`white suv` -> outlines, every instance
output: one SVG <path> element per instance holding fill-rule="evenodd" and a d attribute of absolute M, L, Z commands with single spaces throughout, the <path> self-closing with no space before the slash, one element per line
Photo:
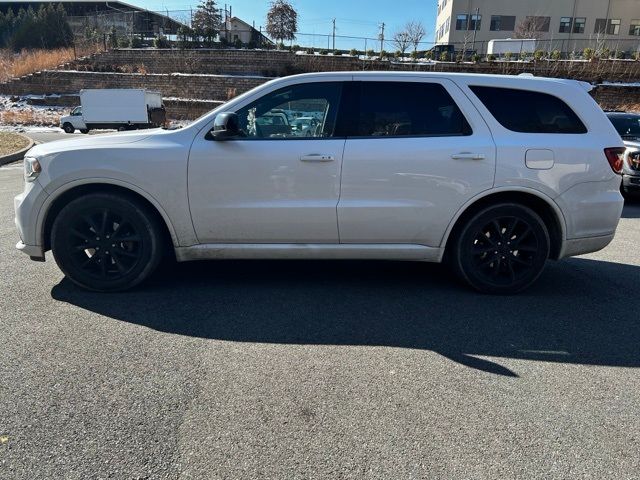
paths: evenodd
<path fill-rule="evenodd" d="M 589 86 L 572 81 L 523 77 L 412 73 L 355 73 L 308 74 L 275 80 L 237 98 L 179 130 L 156 130 L 61 141 L 35 146 L 25 158 L 26 190 L 15 199 L 16 222 L 21 238 L 17 248 L 39 261 L 50 248 L 59 267 L 74 283 L 91 290 L 110 291 L 131 288 L 151 275 L 170 245 L 178 261 L 209 259 L 368 259 L 449 262 L 462 279 L 484 293 L 513 293 L 528 287 L 541 273 L 546 261 L 603 249 L 613 238 L 624 204 L 620 191 L 623 142 L 608 119 L 587 92 Z M 318 124 L 305 136 L 294 130 L 295 118 L 314 118 Z"/>

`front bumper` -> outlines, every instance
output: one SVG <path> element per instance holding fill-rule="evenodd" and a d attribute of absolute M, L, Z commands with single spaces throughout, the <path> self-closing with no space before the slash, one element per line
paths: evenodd
<path fill-rule="evenodd" d="M 20 251 L 28 255 L 34 260 L 44 261 L 44 246 L 42 240 L 42 236 L 39 232 L 38 223 L 38 217 L 42 207 L 48 195 L 37 180 L 25 183 L 25 187 L 23 192 L 14 198 L 15 219 L 15 223 L 20 239 L 16 247 Z"/>
<path fill-rule="evenodd" d="M 45 257 L 44 250 L 42 246 L 37 246 L 27 245 L 20 241 L 16 245 L 16 249 L 28 255 L 31 260 L 45 262 Z"/>
<path fill-rule="evenodd" d="M 640 194 L 640 172 L 634 175 L 624 174 L 622 178 L 622 183 L 623 189 L 625 193 L 636 193 Z"/>

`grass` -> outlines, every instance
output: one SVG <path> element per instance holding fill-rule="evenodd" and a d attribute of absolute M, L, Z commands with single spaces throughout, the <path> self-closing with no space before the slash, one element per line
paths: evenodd
<path fill-rule="evenodd" d="M 59 126 L 60 116 L 67 115 L 70 109 L 64 109 L 62 110 L 21 110 L 17 111 L 7 110 L 4 111 L 0 110 L 0 125 L 20 125 L 25 126 L 29 125 L 48 126 Z"/>
<path fill-rule="evenodd" d="M 0 132 L 0 156 L 8 155 L 9 154 L 14 153 L 28 146 L 29 142 L 27 138 L 21 135 L 5 132 Z"/>
<path fill-rule="evenodd" d="M 73 48 L 63 48 L 52 50 L 25 50 L 16 54 L 9 50 L 0 50 L 0 82 L 7 81 L 8 79 L 34 73 L 41 70 L 52 69 L 62 64 L 73 61 L 77 56 L 87 55 L 95 50 L 77 49 L 75 53 Z"/>

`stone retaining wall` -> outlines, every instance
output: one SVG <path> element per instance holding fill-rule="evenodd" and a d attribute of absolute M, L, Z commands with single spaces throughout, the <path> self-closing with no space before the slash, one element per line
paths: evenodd
<path fill-rule="evenodd" d="M 374 60 L 364 60 L 349 56 L 313 55 L 299 55 L 286 51 L 239 50 L 232 49 L 172 50 L 138 49 L 117 49 L 73 62 L 63 68 L 93 71 L 164 73 L 180 72 L 231 75 L 257 75 L 271 77 L 307 72 L 372 70 L 381 71 L 398 70 L 504 74 L 532 73 L 539 76 L 573 78 L 596 83 L 605 81 L 616 82 L 640 81 L 640 62 L 620 60 L 582 61 L 495 62 L 474 63 L 450 63 L 446 62 L 428 63 L 397 62 Z"/>
<path fill-rule="evenodd" d="M 123 74 L 67 71 L 58 70 L 54 71 L 46 71 L 20 78 L 4 84 L 0 84 L 0 94 L 11 95 L 18 95 L 77 94 L 80 90 L 88 88 L 144 88 L 149 90 L 158 91 L 165 97 L 169 97 L 225 101 L 249 90 L 271 79 L 268 78 L 243 76 L 239 77 L 208 75 L 154 74 Z"/>

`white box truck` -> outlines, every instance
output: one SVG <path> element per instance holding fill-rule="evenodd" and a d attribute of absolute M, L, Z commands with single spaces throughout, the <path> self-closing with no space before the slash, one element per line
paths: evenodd
<path fill-rule="evenodd" d="M 487 55 L 503 55 L 506 53 L 516 54 L 527 53 L 533 53 L 536 49 L 536 39 L 496 39 L 488 41 Z"/>
<path fill-rule="evenodd" d="M 61 118 L 60 125 L 66 133 L 73 133 L 76 129 L 86 134 L 93 129 L 107 129 L 128 130 L 159 127 L 164 124 L 166 116 L 160 93 L 139 89 L 85 89 L 80 92 L 81 106 L 75 108 L 70 115 Z"/>

